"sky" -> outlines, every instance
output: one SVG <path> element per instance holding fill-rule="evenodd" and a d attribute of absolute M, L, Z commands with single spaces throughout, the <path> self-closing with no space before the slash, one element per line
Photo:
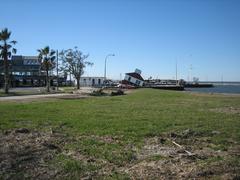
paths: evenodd
<path fill-rule="evenodd" d="M 177 63 L 177 77 L 187 80 L 192 77 L 197 77 L 203 81 L 217 81 L 223 79 L 225 81 L 240 81 L 240 0 L 40 0 L 0 0 L 1 4 L 0 21 L 0 29 L 7 28 L 12 31 L 12 39 L 18 42 L 16 46 L 19 55 L 32 56 L 37 54 L 37 50 L 48 45 L 53 49 L 58 50 L 73 48 L 76 46 L 85 54 L 89 54 L 88 60 L 95 64 L 91 67 L 86 68 L 85 76 L 104 76 L 104 61 L 106 56 L 111 53 L 115 53 L 115 57 L 109 57 L 107 61 L 107 78 L 118 79 L 123 78 L 125 73 L 134 71 L 136 67 L 142 71 L 142 76 L 146 79 L 150 77 L 163 79 L 170 78 L 175 78 Z"/>

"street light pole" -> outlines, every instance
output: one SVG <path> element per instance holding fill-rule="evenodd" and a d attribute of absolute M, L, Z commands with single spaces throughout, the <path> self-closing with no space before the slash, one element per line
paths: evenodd
<path fill-rule="evenodd" d="M 115 54 L 108 54 L 105 58 L 105 62 L 104 75 L 104 84 L 106 84 L 106 72 L 107 60 L 109 56 L 115 56 Z"/>
<path fill-rule="evenodd" d="M 58 92 L 59 85 L 59 81 L 58 68 L 58 50 L 56 51 L 57 59 L 57 90 Z"/>

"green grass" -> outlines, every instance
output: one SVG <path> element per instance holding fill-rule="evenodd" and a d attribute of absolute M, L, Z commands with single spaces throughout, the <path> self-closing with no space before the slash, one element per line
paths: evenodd
<path fill-rule="evenodd" d="M 76 137 L 92 135 L 97 136 L 115 136 L 120 138 L 118 143 L 110 143 L 99 141 L 90 137 L 69 145 L 65 148 L 72 149 L 78 149 L 83 155 L 105 160 L 117 166 L 121 166 L 125 163 L 129 163 L 134 158 L 131 149 L 125 148 L 132 144 L 140 147 L 145 137 L 157 136 L 164 133 L 191 129 L 195 131 L 208 133 L 214 131 L 219 131 L 219 134 L 210 138 L 213 143 L 217 144 L 216 149 L 223 149 L 231 145 L 231 141 L 240 144 L 240 118 L 239 114 L 223 113 L 211 111 L 211 109 L 226 107 L 232 107 L 240 109 L 240 96 L 223 96 L 190 94 L 181 92 L 154 90 L 152 89 L 140 89 L 135 92 L 125 96 L 109 97 L 91 97 L 86 99 L 66 100 L 60 100 L 48 102 L 28 102 L 26 103 L 0 102 L 0 129 L 3 130 L 21 127 L 25 127 L 35 129 L 48 130 L 50 127 L 67 135 Z M 72 172 L 79 168 L 82 172 L 86 168 L 95 168 L 93 167 L 86 167 L 80 163 L 70 159 L 63 158 L 60 161 L 64 162 L 64 168 Z M 161 157 L 156 156 L 155 159 L 161 159 Z"/>
<path fill-rule="evenodd" d="M 6 129 L 16 127 L 26 126 L 32 128 L 43 128 L 52 126 L 56 127 L 63 123 L 68 127 L 68 131 L 81 134 L 110 135 L 122 135 L 128 139 L 142 138 L 146 136 L 154 136 L 167 131 L 184 129 L 188 128 L 192 128 L 196 130 L 219 130 L 227 136 L 235 139 L 239 141 L 240 133 L 239 128 L 239 115 L 214 112 L 210 111 L 210 109 L 221 107 L 233 107 L 240 108 L 240 97 L 208 96 L 200 96 L 179 92 L 174 92 L 143 89 L 126 96 L 114 97 L 101 97 L 76 100 L 60 100 L 53 102 L 10 103 L 0 102 L 1 125 L 0 129 Z"/>
<path fill-rule="evenodd" d="M 93 165 L 84 163 L 68 157 L 64 155 L 58 155 L 55 159 L 55 163 L 54 161 L 51 163 L 54 163 L 61 168 L 67 173 L 74 174 L 71 176 L 76 177 L 86 172 L 93 171 L 97 170 L 98 167 Z"/>
<path fill-rule="evenodd" d="M 127 96 L 115 97 L 106 97 L 92 98 L 77 100 L 59 100 L 55 102 L 9 103 L 0 103 L 1 124 L 0 128 L 3 129 L 26 126 L 32 128 L 40 128 L 57 127 L 61 124 L 66 124 L 69 133 L 104 135 L 123 135 L 126 140 L 130 140 L 140 139 L 147 136 L 154 136 L 164 132 L 189 128 L 201 131 L 219 130 L 224 136 L 232 138 L 239 141 L 240 135 L 240 131 L 239 115 L 235 114 L 228 114 L 209 111 L 211 109 L 221 107 L 235 107 L 240 108 L 240 97 L 202 96 L 192 95 L 180 92 L 153 90 L 143 89 L 131 94 Z"/>

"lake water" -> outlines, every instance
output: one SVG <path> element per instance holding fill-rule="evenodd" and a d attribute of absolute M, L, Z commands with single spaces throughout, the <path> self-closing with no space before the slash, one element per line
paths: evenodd
<path fill-rule="evenodd" d="M 210 88 L 185 88 L 186 91 L 196 92 L 207 93 L 223 93 L 236 94 L 240 94 L 240 83 L 238 82 L 236 83 L 213 83 L 214 85 L 214 87 Z"/>

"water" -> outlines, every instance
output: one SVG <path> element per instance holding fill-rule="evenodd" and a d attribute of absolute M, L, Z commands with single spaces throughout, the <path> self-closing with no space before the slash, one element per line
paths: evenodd
<path fill-rule="evenodd" d="M 186 91 L 196 92 L 207 93 L 221 93 L 236 94 L 240 94 L 240 83 L 238 82 L 233 82 L 235 83 L 229 82 L 219 83 L 213 82 L 214 86 L 215 87 L 209 88 L 185 88 Z"/>

